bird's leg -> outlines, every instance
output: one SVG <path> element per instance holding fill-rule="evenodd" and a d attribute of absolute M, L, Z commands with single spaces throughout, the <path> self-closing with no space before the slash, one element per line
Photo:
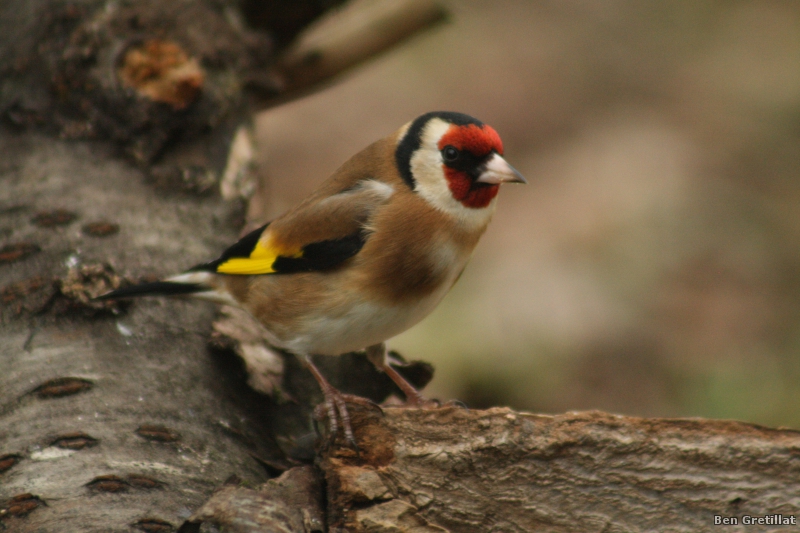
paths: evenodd
<path fill-rule="evenodd" d="M 367 358 L 375 365 L 378 370 L 383 372 L 399 387 L 406 397 L 406 403 L 415 406 L 423 406 L 431 403 L 391 366 L 389 364 L 387 360 L 388 354 L 385 343 L 381 343 L 367 347 L 366 352 Z"/>
<path fill-rule="evenodd" d="M 329 427 L 332 440 L 335 439 L 338 429 L 338 421 L 341 420 L 343 432 L 346 440 L 354 449 L 359 450 L 352 429 L 350 415 L 347 409 L 346 401 L 350 401 L 372 407 L 376 405 L 369 400 L 348 394 L 344 394 L 331 385 L 314 364 L 310 356 L 306 355 L 299 358 L 312 374 L 318 383 L 325 397 L 325 405 L 330 426 Z"/>

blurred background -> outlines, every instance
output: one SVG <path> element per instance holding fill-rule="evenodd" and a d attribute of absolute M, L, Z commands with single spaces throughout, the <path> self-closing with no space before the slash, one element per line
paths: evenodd
<path fill-rule="evenodd" d="M 263 208 L 271 218 L 299 201 L 350 156 L 426 110 L 454 110 L 471 114 L 493 126 L 504 140 L 507 159 L 529 179 L 528 186 L 504 186 L 495 217 L 460 282 L 427 320 L 389 343 L 407 358 L 431 361 L 438 371 L 425 394 L 445 400 L 457 398 L 474 407 L 505 405 L 538 412 L 596 409 L 631 415 L 733 418 L 771 425 L 800 426 L 800 3 L 795 1 L 489 0 L 445 0 L 451 19 L 352 72 L 326 90 L 260 115 L 257 124 Z"/>

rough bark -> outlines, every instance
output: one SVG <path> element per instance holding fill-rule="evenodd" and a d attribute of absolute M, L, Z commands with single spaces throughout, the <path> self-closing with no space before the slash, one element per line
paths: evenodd
<path fill-rule="evenodd" d="M 3 308 L 0 385 L 0 455 L 13 454 L 18 461 L 0 476 L 2 501 L 30 492 L 43 504 L 21 516 L 4 516 L 10 530 L 119 531 L 144 520 L 155 520 L 174 525 L 232 473 L 260 482 L 265 472 L 256 459 L 271 443 L 249 419 L 259 416 L 242 408 L 230 371 L 206 354 L 204 332 L 213 315 L 212 307 L 182 304 L 132 306 L 130 312 L 86 303 L 88 298 L 118 283 L 107 260 L 136 275 L 177 268 L 215 249 L 236 233 L 225 222 L 234 214 L 223 201 L 198 202 L 194 197 L 161 197 L 143 182 L 141 173 L 120 162 L 104 146 L 60 142 L 38 135 L 11 136 L 5 132 L 0 138 L 4 161 L 0 202 L 7 243 L 22 243 L 39 249 L 38 253 L 2 264 Z M 39 220 L 58 209 L 71 215 L 61 225 L 43 225 Z M 104 237 L 93 236 L 86 228 L 97 222 L 119 229 Z"/>
<path fill-rule="evenodd" d="M 332 528 L 342 527 L 351 532 L 383 531 L 524 532 L 656 531 L 693 532 L 718 530 L 714 516 L 739 517 L 739 525 L 728 531 L 794 531 L 798 526 L 743 525 L 742 516 L 783 515 L 787 520 L 800 514 L 800 431 L 772 429 L 739 422 L 690 419 L 644 419 L 593 412 L 548 416 L 519 413 L 501 407 L 480 412 L 453 407 L 430 410 L 388 408 L 382 413 L 361 411 L 356 433 L 361 453 L 335 448 L 321 457 L 321 468 L 327 480 L 329 521 Z"/>
<path fill-rule="evenodd" d="M 298 478 L 311 496 L 326 488 L 328 531 L 413 533 L 474 532 L 688 532 L 719 531 L 723 520 L 729 520 L 726 531 L 796 531 L 800 503 L 800 431 L 771 429 L 741 422 L 694 419 L 645 419 L 590 412 L 549 416 L 515 412 L 504 407 L 476 412 L 453 406 L 436 409 L 383 408 L 370 410 L 351 406 L 359 450 L 332 446 L 320 452 L 317 464 L 325 483 L 315 482 L 306 470 L 293 469 L 281 479 Z M 295 495 L 282 495 L 273 487 L 265 486 L 258 490 L 234 489 L 213 501 L 212 514 L 194 515 L 193 520 L 209 519 L 232 526 L 231 531 L 270 531 L 232 527 L 253 521 L 257 515 L 249 504 L 255 495 L 268 500 L 267 509 L 291 507 L 295 517 L 315 515 L 318 500 L 300 502 Z M 248 497 L 243 504 L 228 497 L 235 490 Z M 294 532 L 314 531 L 295 520 Z M 745 516 L 763 518 L 763 523 L 745 524 Z"/>
<path fill-rule="evenodd" d="M 312 465 L 292 468 L 277 479 L 271 480 L 256 489 L 228 485 L 214 494 L 210 500 L 188 518 L 180 530 L 181 533 L 191 533 L 199 531 L 203 523 L 211 523 L 231 533 L 255 533 L 265 531 L 277 533 L 292 533 L 296 532 L 319 533 L 326 532 L 324 500 L 321 475 Z"/>

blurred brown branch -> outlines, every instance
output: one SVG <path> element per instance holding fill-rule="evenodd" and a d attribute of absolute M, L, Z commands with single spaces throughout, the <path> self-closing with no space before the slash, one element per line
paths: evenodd
<path fill-rule="evenodd" d="M 445 19 L 446 11 L 432 0 L 356 0 L 347 4 L 343 9 L 331 12 L 326 16 L 312 24 L 282 56 L 278 65 L 278 71 L 283 80 L 283 95 L 275 102 L 280 103 L 319 88 L 322 84 L 354 66 L 374 57 L 412 35 Z"/>

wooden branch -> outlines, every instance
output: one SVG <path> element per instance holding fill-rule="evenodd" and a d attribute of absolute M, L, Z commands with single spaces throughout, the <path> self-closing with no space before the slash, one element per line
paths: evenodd
<path fill-rule="evenodd" d="M 342 9 L 333 11 L 310 26 L 284 54 L 279 62 L 277 72 L 282 79 L 284 94 L 277 99 L 264 102 L 264 106 L 272 106 L 303 95 L 322 86 L 324 82 L 328 81 L 356 65 L 374 57 L 403 40 L 443 20 L 447 13 L 432 0 L 353 0 Z"/>
<path fill-rule="evenodd" d="M 475 411 L 451 407 L 430 410 L 387 408 L 382 412 L 352 408 L 360 454 L 346 448 L 334 448 L 323 454 L 320 465 L 327 482 L 329 528 L 350 532 L 385 531 L 519 532 L 654 531 L 694 532 L 715 530 L 715 516 L 739 519 L 740 526 L 744 516 L 782 515 L 784 521 L 796 521 L 800 508 L 800 431 L 770 429 L 738 422 L 692 419 L 643 419 L 592 412 L 547 416 L 515 412 L 505 408 Z M 766 525 L 747 526 L 746 531 L 776 531 Z"/>
<path fill-rule="evenodd" d="M 795 531 L 800 510 L 800 431 L 772 429 L 739 422 L 696 419 L 646 419 L 588 412 L 549 416 L 515 412 L 506 408 L 472 411 L 455 407 L 432 409 L 397 408 L 371 409 L 350 405 L 359 451 L 334 445 L 322 450 L 317 461 L 327 492 L 327 532 L 369 533 L 525 532 L 650 531 L 689 532 L 718 531 L 722 524 L 743 526 L 729 531 Z M 292 508 L 288 516 L 316 516 L 314 504 L 265 486 L 246 495 L 249 503 L 259 494 L 266 510 Z M 252 507 L 213 503 L 194 517 L 227 526 L 254 521 Z M 313 495 L 321 488 L 305 468 L 291 470 L 278 481 L 285 486 L 294 475 Z M 314 530 L 292 518 L 285 521 L 287 533 L 307 533 Z M 274 531 L 254 528 L 246 531 Z"/>
<path fill-rule="evenodd" d="M 229 533 L 252 533 L 256 532 L 285 533 L 301 532 L 308 533 L 322 533 L 325 529 L 325 512 L 323 502 L 322 480 L 316 469 L 310 466 L 304 466 L 291 469 L 277 479 L 271 480 L 255 489 L 228 485 L 218 491 L 182 525 L 178 533 L 198 533 L 202 524 L 209 522 Z"/>

